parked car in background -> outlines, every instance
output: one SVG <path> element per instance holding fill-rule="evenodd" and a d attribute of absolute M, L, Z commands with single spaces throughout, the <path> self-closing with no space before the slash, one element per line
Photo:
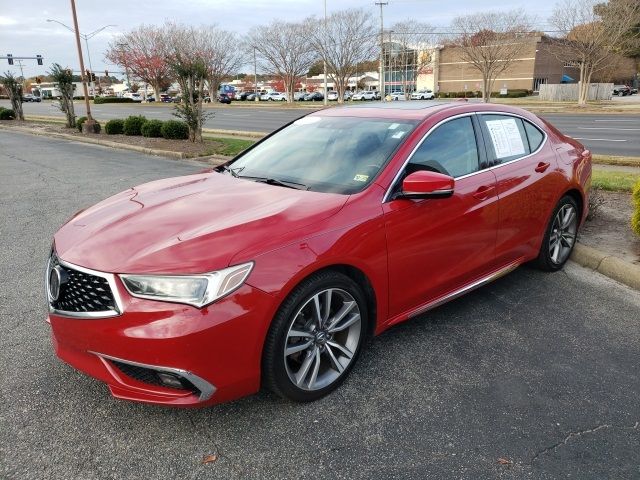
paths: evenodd
<path fill-rule="evenodd" d="M 337 101 L 338 99 L 338 92 L 336 91 L 329 91 L 327 94 L 327 100 L 330 101 Z"/>
<path fill-rule="evenodd" d="M 271 93 L 266 93 L 261 95 L 260 98 L 261 101 L 286 101 L 287 99 L 286 95 L 284 93 L 278 92 L 269 92 Z"/>
<path fill-rule="evenodd" d="M 138 102 L 142 102 L 143 99 L 141 94 L 136 92 L 125 92 L 123 95 L 124 98 L 131 98 L 133 101 Z"/>
<path fill-rule="evenodd" d="M 435 98 L 435 95 L 431 90 L 427 89 L 423 89 L 425 90 L 420 90 L 412 93 L 411 95 L 411 99 L 414 100 L 431 100 Z"/>
<path fill-rule="evenodd" d="M 634 87 L 630 87 L 631 94 L 634 95 L 632 94 L 637 94 L 638 92 L 638 88 Z"/>
<path fill-rule="evenodd" d="M 294 98 L 293 96 L 294 101 L 304 101 L 304 98 L 306 94 L 306 92 L 294 92 Z"/>
<path fill-rule="evenodd" d="M 255 101 L 256 98 L 260 99 L 259 94 L 260 93 L 252 92 L 246 96 L 246 100 L 249 101 Z"/>
<path fill-rule="evenodd" d="M 248 99 L 249 95 L 254 95 L 254 99 L 255 97 L 255 92 L 251 91 L 245 91 L 243 92 L 236 92 L 236 100 L 245 101 Z"/>
<path fill-rule="evenodd" d="M 622 96 L 632 95 L 631 94 L 631 89 L 629 86 L 625 85 L 614 85 L 613 90 L 613 95 Z"/>
<path fill-rule="evenodd" d="M 23 102 L 41 102 L 41 98 L 42 97 L 31 94 L 30 94 L 23 95 L 23 99 L 22 97 Z"/>
<path fill-rule="evenodd" d="M 391 100 L 394 101 L 405 101 L 406 99 L 404 92 L 392 92 L 390 95 Z"/>
<path fill-rule="evenodd" d="M 306 402 L 321 398 L 340 386 L 367 345 L 366 339 L 492 281 L 531 261 L 546 272 L 560 271 L 569 258 L 588 211 L 591 170 L 591 152 L 530 112 L 506 105 L 459 102 L 423 105 L 395 103 L 369 107 L 334 108 L 312 113 L 275 132 L 215 170 L 147 183 L 127 190 L 73 215 L 54 236 L 45 274 L 48 320 L 57 357 L 108 384 L 112 396 L 141 402 L 185 407 L 226 402 L 255 393 L 263 386 L 290 400 Z M 401 367 L 422 375 L 425 364 L 441 362 L 426 350 L 422 362 L 407 362 Z M 378 362 L 390 375 L 398 366 Z M 535 299 L 540 302 L 557 302 L 561 296 Z M 552 281 L 556 288 L 564 282 L 561 275 Z"/>
<path fill-rule="evenodd" d="M 376 99 L 376 95 L 374 91 L 359 91 L 354 94 L 351 98 L 354 101 L 360 101 L 367 100 L 371 101 Z"/>
<path fill-rule="evenodd" d="M 219 103 L 227 104 L 231 104 L 232 100 L 230 96 L 228 94 L 224 93 L 220 93 L 217 95 L 217 99 Z"/>
<path fill-rule="evenodd" d="M 161 102 L 167 103 L 171 103 L 173 100 L 173 98 L 168 94 L 161 94 L 160 97 Z"/>
<path fill-rule="evenodd" d="M 305 102 L 306 101 L 323 101 L 324 99 L 324 95 L 320 92 L 310 92 L 312 93 L 307 93 L 304 97 Z"/>

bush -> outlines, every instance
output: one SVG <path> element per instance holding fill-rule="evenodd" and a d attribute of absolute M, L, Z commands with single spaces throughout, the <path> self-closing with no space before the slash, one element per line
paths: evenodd
<path fill-rule="evenodd" d="M 137 135 L 141 135 L 141 126 L 148 120 L 144 116 L 138 115 L 140 116 L 129 116 L 125 121 L 124 119 L 123 134 L 132 136 Z"/>
<path fill-rule="evenodd" d="M 94 100 L 94 104 L 117 103 L 132 103 L 135 101 L 131 98 L 123 97 L 115 97 L 111 96 L 113 97 L 95 97 Z"/>
<path fill-rule="evenodd" d="M 80 131 L 81 133 L 82 129 L 82 125 L 87 119 L 87 117 L 86 116 L 82 116 L 76 119 L 76 126 L 79 132 Z"/>
<path fill-rule="evenodd" d="M 188 127 L 186 123 L 181 121 L 175 120 L 169 120 L 164 122 L 161 128 L 162 136 L 167 139 L 188 139 Z"/>
<path fill-rule="evenodd" d="M 105 133 L 109 135 L 122 134 L 124 129 L 124 119 L 113 119 L 108 121 L 105 125 Z"/>
<path fill-rule="evenodd" d="M 0 110 L 0 120 L 11 120 L 15 119 L 15 114 L 14 110 L 10 109 L 2 108 L 2 110 Z"/>
<path fill-rule="evenodd" d="M 640 180 L 635 184 L 632 195 L 635 206 L 635 211 L 632 217 L 631 221 L 631 225 L 634 232 L 640 237 Z"/>
<path fill-rule="evenodd" d="M 149 120 L 142 124 L 141 132 L 144 137 L 162 137 L 162 130 L 163 122 L 159 120 Z"/>

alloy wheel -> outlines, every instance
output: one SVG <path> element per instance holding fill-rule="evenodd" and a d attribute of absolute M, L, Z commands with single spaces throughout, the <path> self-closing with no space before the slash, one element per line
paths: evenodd
<path fill-rule="evenodd" d="M 305 301 L 294 317 L 288 328 L 283 354 L 286 371 L 290 381 L 301 390 L 312 391 L 323 389 L 340 378 L 352 361 L 357 350 L 361 339 L 361 313 L 357 302 L 351 294 L 344 290 L 336 288 L 328 288 L 314 294 Z"/>
<path fill-rule="evenodd" d="M 576 209 L 570 204 L 565 204 L 560 209 L 555 216 L 551 231 L 549 238 L 549 253 L 551 261 L 557 265 L 564 263 L 570 254 L 576 239 L 577 227 L 578 222 Z"/>

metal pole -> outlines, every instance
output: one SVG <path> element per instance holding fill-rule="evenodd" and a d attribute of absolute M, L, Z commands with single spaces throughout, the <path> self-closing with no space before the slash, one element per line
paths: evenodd
<path fill-rule="evenodd" d="M 87 117 L 85 124 L 88 128 L 87 131 L 92 131 L 95 122 L 91 115 L 90 107 L 89 96 L 83 59 L 77 17 L 75 4 L 75 0 L 70 0 L 74 25 L 75 30 L 76 44 L 78 52 L 84 94 Z"/>
<path fill-rule="evenodd" d="M 375 4 L 380 6 L 380 56 L 380 74 L 379 84 L 380 92 L 382 100 L 384 100 L 386 91 L 385 93 L 384 64 L 384 34 L 383 11 L 383 6 L 388 5 L 388 2 L 376 2 Z"/>
<path fill-rule="evenodd" d="M 88 58 L 90 75 L 92 73 L 93 73 L 92 65 L 90 56 L 90 52 L 88 42 L 88 37 L 85 35 L 80 34 L 81 36 L 85 41 Z M 92 93 L 95 97 L 95 85 L 93 81 L 90 76 L 90 82 Z"/>
<path fill-rule="evenodd" d="M 254 92 L 255 94 L 254 101 L 257 102 L 260 100 L 258 95 L 257 76 L 257 66 L 256 51 L 256 47 L 254 47 Z"/>
<path fill-rule="evenodd" d="M 326 107 L 328 105 L 327 90 L 328 86 L 327 85 L 327 64 L 326 59 L 323 59 L 324 81 L 324 94 L 323 103 Z M 327 2 L 328 1 L 324 0 L 324 30 L 323 37 L 325 44 L 325 48 L 326 50 L 327 32 Z"/>

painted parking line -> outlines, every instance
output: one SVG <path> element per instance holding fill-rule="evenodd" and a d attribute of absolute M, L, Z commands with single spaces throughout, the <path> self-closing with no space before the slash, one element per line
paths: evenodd
<path fill-rule="evenodd" d="M 572 137 L 576 140 L 596 141 L 613 142 L 625 142 L 628 140 L 624 139 L 610 139 L 594 138 L 574 137 Z"/>
<path fill-rule="evenodd" d="M 605 120 L 592 120 L 595 122 L 638 122 L 638 120 L 624 119 L 609 119 Z"/>
<path fill-rule="evenodd" d="M 578 129 L 587 130 L 606 130 L 625 131 L 640 131 L 640 128 L 628 128 L 608 127 L 577 127 Z"/>

